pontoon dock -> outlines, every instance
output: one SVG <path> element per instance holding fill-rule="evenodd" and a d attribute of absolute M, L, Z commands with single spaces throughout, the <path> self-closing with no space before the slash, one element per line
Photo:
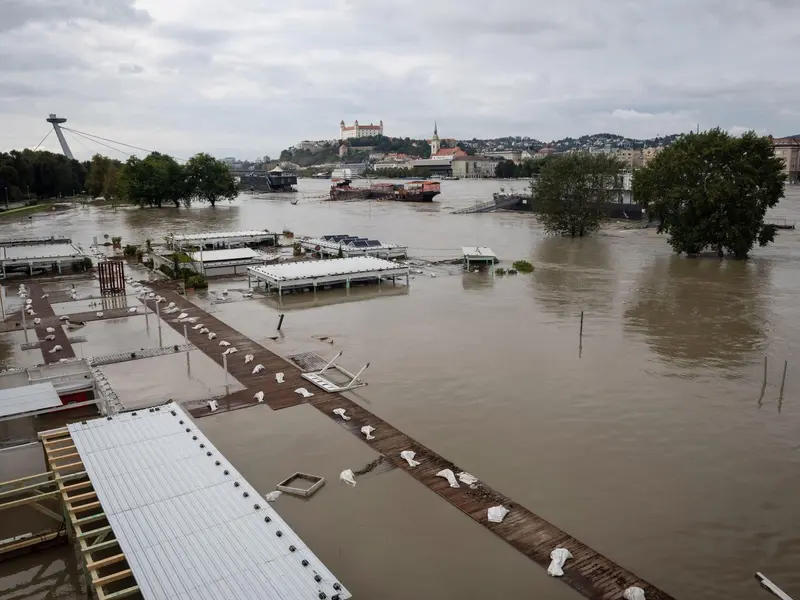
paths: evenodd
<path fill-rule="evenodd" d="M 354 282 L 377 281 L 390 277 L 394 282 L 397 277 L 405 277 L 408 286 L 410 270 L 408 266 L 369 256 L 360 257 L 298 262 L 252 267 L 248 269 L 248 279 L 255 278 L 257 282 L 265 282 L 267 290 L 276 289 L 280 295 L 286 289 L 311 288 L 316 289 L 321 286 L 331 286 L 344 284 L 347 288 Z"/>
<path fill-rule="evenodd" d="M 302 248 L 322 256 L 339 256 L 340 250 L 343 258 L 368 255 L 386 259 L 401 258 L 406 258 L 408 254 L 407 247 L 371 239 L 347 235 L 326 235 L 319 238 L 301 238 L 300 243 Z"/>
<path fill-rule="evenodd" d="M 171 234 L 166 237 L 167 243 L 175 250 L 181 250 L 185 247 L 193 248 L 216 249 L 238 247 L 249 245 L 265 244 L 276 245 L 279 234 L 265 230 L 242 230 L 240 231 L 212 232 L 189 234 Z"/>
<path fill-rule="evenodd" d="M 278 255 L 269 255 L 261 253 L 251 248 L 230 248 L 220 250 L 194 251 L 189 253 L 194 270 L 205 275 L 232 275 L 244 273 L 248 267 L 262 264 L 271 259 L 277 259 Z"/>
<path fill-rule="evenodd" d="M 0 276 L 5 279 L 9 270 L 23 270 L 29 275 L 34 275 L 34 268 L 45 269 L 55 268 L 58 273 L 62 273 L 62 267 L 83 261 L 85 254 L 82 250 L 68 241 L 22 244 L 12 241 L 0 243 Z"/>

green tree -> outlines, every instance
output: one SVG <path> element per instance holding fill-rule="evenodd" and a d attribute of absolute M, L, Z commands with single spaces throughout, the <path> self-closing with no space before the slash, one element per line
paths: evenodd
<path fill-rule="evenodd" d="M 108 164 L 105 174 L 105 178 L 103 184 L 102 194 L 106 200 L 113 200 L 118 197 L 120 169 L 114 161 Z"/>
<path fill-rule="evenodd" d="M 755 243 L 764 246 L 775 239 L 776 227 L 763 223 L 766 211 L 777 204 L 783 195 L 785 178 L 782 159 L 775 157 L 771 139 L 749 132 L 737 138 L 718 128 L 703 133 L 686 135 L 658 154 L 648 166 L 634 173 L 633 197 L 648 209 L 649 213 L 660 220 L 658 232 L 669 234 L 669 242 L 676 253 L 697 254 L 710 247 L 721 257 L 726 252 L 740 259 L 746 258 Z"/>
<path fill-rule="evenodd" d="M 497 165 L 495 169 L 495 177 L 500 178 L 512 178 L 516 177 L 517 167 L 513 161 L 509 160 L 501 160 Z"/>
<path fill-rule="evenodd" d="M 102 195 L 105 186 L 106 174 L 110 163 L 110 159 L 99 154 L 95 154 L 90 161 L 88 169 L 88 174 L 86 182 L 87 191 L 93 198 Z"/>
<path fill-rule="evenodd" d="M 234 177 L 225 164 L 204 153 L 200 153 L 191 158 L 185 166 L 188 187 L 191 197 L 210 203 L 214 207 L 219 199 L 234 199 L 238 193 Z"/>
<path fill-rule="evenodd" d="M 534 190 L 534 203 L 538 218 L 547 232 L 574 237 L 582 237 L 600 228 L 607 204 L 613 196 L 622 164 L 607 155 L 572 154 L 558 157 L 548 162 L 542 170 Z"/>

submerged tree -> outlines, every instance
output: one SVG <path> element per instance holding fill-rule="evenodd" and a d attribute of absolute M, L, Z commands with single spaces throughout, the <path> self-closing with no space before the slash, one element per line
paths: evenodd
<path fill-rule="evenodd" d="M 782 159 L 775 157 L 771 139 L 750 132 L 736 138 L 718 128 L 703 133 L 686 135 L 660 153 L 647 167 L 635 172 L 632 191 L 638 203 L 645 205 L 649 213 L 660 220 L 658 232 L 669 234 L 669 242 L 675 252 L 695 255 L 710 247 L 721 257 L 726 252 L 740 259 L 745 258 L 756 243 L 763 246 L 774 240 L 776 227 L 763 223 L 766 211 L 777 204 L 783 195 L 785 178 Z"/>
<path fill-rule="evenodd" d="M 210 203 L 213 207 L 219 199 L 232 199 L 236 197 L 238 192 L 235 180 L 227 166 L 206 153 L 199 153 L 190 159 L 184 167 L 187 178 L 187 184 L 193 198 Z"/>
<path fill-rule="evenodd" d="M 607 155 L 573 154 L 552 159 L 542 170 L 534 190 L 534 205 L 538 218 L 547 232 L 573 237 L 582 237 L 600 228 L 606 209 L 606 203 L 611 201 L 616 192 L 617 182 L 622 164 Z"/>

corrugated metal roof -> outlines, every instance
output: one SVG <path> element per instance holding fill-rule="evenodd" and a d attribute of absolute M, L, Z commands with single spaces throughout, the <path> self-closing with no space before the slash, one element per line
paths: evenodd
<path fill-rule="evenodd" d="M 49 244 L 40 244 L 28 245 L 6 246 L 2 247 L 2 258 L 9 260 L 16 260 L 44 258 L 81 256 L 84 254 L 71 243 L 53 243 Z"/>
<path fill-rule="evenodd" d="M 235 248 L 231 249 L 213 250 L 199 252 L 193 252 L 189 255 L 194 261 L 207 263 L 217 261 L 255 259 L 263 257 L 257 252 L 250 248 Z"/>
<path fill-rule="evenodd" d="M 475 257 L 496 258 L 496 255 L 492 249 L 488 247 L 462 247 L 462 252 L 464 256 Z"/>
<path fill-rule="evenodd" d="M 168 236 L 175 242 L 188 241 L 197 241 L 243 237 L 256 237 L 272 235 L 268 230 L 243 230 L 241 231 L 211 232 L 192 234 L 180 234 Z"/>
<path fill-rule="evenodd" d="M 61 406 L 62 402 L 51 382 L 32 385 L 26 385 L 0 390 L 0 417 L 4 417 Z"/>
<path fill-rule="evenodd" d="M 352 597 L 336 579 L 268 503 L 215 448 L 176 403 L 67 426 L 100 501 L 143 595 L 146 600 L 226 600 L 316 600 L 324 592 L 328 599 Z"/>
<path fill-rule="evenodd" d="M 354 257 L 325 260 L 288 263 L 262 266 L 251 268 L 252 272 L 262 274 L 274 279 L 283 281 L 319 277 L 391 270 L 397 270 L 408 269 L 404 266 L 387 260 L 369 256 Z"/>

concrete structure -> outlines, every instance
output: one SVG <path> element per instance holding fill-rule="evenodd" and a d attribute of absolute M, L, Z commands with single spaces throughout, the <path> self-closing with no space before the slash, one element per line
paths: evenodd
<path fill-rule="evenodd" d="M 499 159 L 482 156 L 458 156 L 453 159 L 452 164 L 452 176 L 462 178 L 488 178 L 495 177 L 496 168 L 499 163 Z"/>
<path fill-rule="evenodd" d="M 452 176 L 452 167 L 453 157 L 446 157 L 443 159 L 420 159 L 412 162 L 412 169 L 417 172 L 425 172 L 429 171 L 432 175 L 446 176 Z"/>
<path fill-rule="evenodd" d="M 209 441 L 177 403 L 71 424 L 64 430 L 41 434 L 51 463 L 54 444 L 72 444 L 78 457 L 71 460 L 88 478 L 79 491 L 62 491 L 77 538 L 89 545 L 81 552 L 89 565 L 111 565 L 109 575 L 90 579 L 100 598 L 139 595 L 146 600 L 193 598 L 272 600 L 348 599 L 352 596 L 279 515 Z M 113 549 L 113 562 L 91 555 L 99 547 Z M 116 581 L 125 594 L 113 596 L 112 589 L 101 587 Z M 100 514 L 109 526 L 88 524 L 93 514 Z M 88 492 L 94 504 L 79 505 Z M 60 475 L 68 468 L 62 463 L 56 467 Z"/>
<path fill-rule="evenodd" d="M 372 137 L 385 134 L 382 119 L 377 126 L 371 123 L 368 125 L 360 125 L 357 119 L 352 126 L 346 126 L 343 119 L 340 123 L 340 140 L 367 137 Z"/>
<path fill-rule="evenodd" d="M 642 166 L 647 166 L 664 148 L 660 146 L 658 147 L 654 147 L 646 148 L 642 150 Z"/>
<path fill-rule="evenodd" d="M 794 183 L 800 181 L 800 137 L 787 137 L 783 138 L 773 138 L 773 144 L 775 155 L 783 160 L 785 173 L 788 181 Z"/>
<path fill-rule="evenodd" d="M 174 250 L 182 250 L 186 248 L 196 248 L 204 250 L 209 250 L 233 248 L 240 248 L 245 246 L 262 245 L 277 246 L 279 234 L 265 230 L 242 230 L 240 231 L 210 232 L 193 234 L 169 234 L 166 238 L 168 246 Z"/>
<path fill-rule="evenodd" d="M 519 150 L 503 150 L 499 151 L 493 151 L 484 153 L 485 156 L 491 158 L 505 160 L 509 160 L 517 164 L 521 162 L 523 158 L 523 151 Z M 530 152 L 527 156 L 531 157 Z"/>
<path fill-rule="evenodd" d="M 361 176 L 368 166 L 367 163 L 342 163 L 332 171 L 331 176 L 332 179 L 350 179 Z"/>
<path fill-rule="evenodd" d="M 59 118 L 54 114 L 52 112 L 46 120 L 47 122 L 52 124 L 64 154 L 68 159 L 74 159 L 73 154 L 65 138 L 60 125 L 66 122 L 67 118 Z"/>
<path fill-rule="evenodd" d="M 208 276 L 213 276 L 245 274 L 248 267 L 263 264 L 269 260 L 276 260 L 280 254 L 269 255 L 258 252 L 250 248 L 229 248 L 227 249 L 189 252 L 189 257 L 194 262 L 190 263 L 195 272 Z"/>
<path fill-rule="evenodd" d="M 280 296 L 284 290 L 299 289 L 311 289 L 315 291 L 319 287 L 330 287 L 336 285 L 345 285 L 348 289 L 353 282 L 379 282 L 384 278 L 391 278 L 393 282 L 399 277 L 405 277 L 408 285 L 410 270 L 408 266 L 369 256 L 325 260 L 296 262 L 248 268 L 248 279 L 253 278 L 258 282 L 263 281 L 268 290 L 276 289 Z"/>
<path fill-rule="evenodd" d="M 27 275 L 34 275 L 36 270 L 42 272 L 52 270 L 61 273 L 64 266 L 71 266 L 82 263 L 86 255 L 80 248 L 74 245 L 70 241 L 62 242 L 50 242 L 34 244 L 17 244 L 12 241 L 5 243 L 0 243 L 0 277 L 4 279 L 13 271 L 21 272 Z"/>
<path fill-rule="evenodd" d="M 323 256 L 338 257 L 340 250 L 343 258 L 358 256 L 373 256 L 386 259 L 406 258 L 408 254 L 407 247 L 348 235 L 327 235 L 320 238 L 301 238 L 300 243 L 302 248 L 310 252 Z"/>
<path fill-rule="evenodd" d="M 643 149 L 615 148 L 609 154 L 623 164 L 625 168 L 632 169 L 642 167 L 644 163 Z"/>

